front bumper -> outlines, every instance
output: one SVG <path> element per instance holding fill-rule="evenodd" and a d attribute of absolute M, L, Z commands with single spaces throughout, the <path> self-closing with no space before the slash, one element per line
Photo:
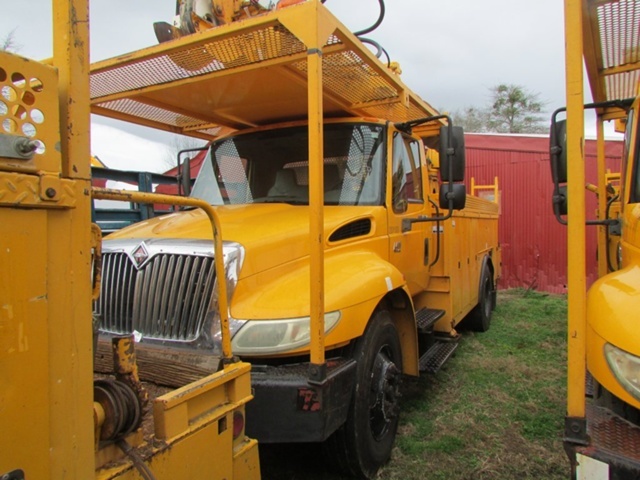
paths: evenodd
<path fill-rule="evenodd" d="M 565 449 L 571 462 L 573 480 L 587 478 L 595 480 L 621 480 L 640 479 L 640 428 L 633 425 L 601 407 L 588 403 L 586 413 L 587 431 L 590 445 L 582 446 L 565 441 Z"/>
<path fill-rule="evenodd" d="M 309 363 L 303 363 L 280 366 L 268 366 L 253 364 L 251 373 L 254 398 L 246 407 L 247 424 L 246 434 L 262 443 L 291 443 L 324 441 L 346 421 L 355 380 L 356 364 L 355 360 L 339 359 L 327 360 L 327 376 L 323 382 L 309 382 Z"/>

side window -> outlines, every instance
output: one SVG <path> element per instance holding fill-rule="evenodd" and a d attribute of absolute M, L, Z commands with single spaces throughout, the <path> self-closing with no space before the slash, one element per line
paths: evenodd
<path fill-rule="evenodd" d="M 420 165 L 420 149 L 419 142 L 399 132 L 395 132 L 393 137 L 392 190 L 392 195 L 393 209 L 394 213 L 402 213 L 408 210 L 408 203 L 423 203 L 422 181 Z"/>

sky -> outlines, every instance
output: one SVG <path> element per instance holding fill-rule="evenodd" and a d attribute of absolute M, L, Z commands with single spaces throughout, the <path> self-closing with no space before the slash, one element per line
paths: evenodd
<path fill-rule="evenodd" d="M 503 83 L 520 85 L 539 96 L 549 112 L 565 104 L 563 18 L 563 2 L 556 0 L 386 0 L 386 13 L 384 21 L 378 29 L 366 35 L 380 43 L 394 60 L 401 64 L 403 82 L 426 101 L 441 111 L 452 112 L 468 106 L 484 107 L 490 102 L 490 87 Z M 91 61 L 97 61 L 156 44 L 152 24 L 157 21 L 172 22 L 176 0 L 91 0 Z M 140 148 L 148 153 L 135 169 L 164 170 L 172 152 L 171 141 L 167 137 L 94 115 L 92 122 L 92 151 L 112 168 L 131 168 L 132 139 L 142 137 Z M 22 56 L 38 59 L 52 57 L 51 0 L 1 0 L 0 39 L 11 32 Z M 378 0 L 326 0 L 325 6 L 352 31 L 364 29 L 376 21 L 379 11 Z"/>

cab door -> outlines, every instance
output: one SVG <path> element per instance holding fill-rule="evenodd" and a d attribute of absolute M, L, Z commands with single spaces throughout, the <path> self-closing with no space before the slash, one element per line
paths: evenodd
<path fill-rule="evenodd" d="M 390 129 L 390 171 L 388 177 L 387 209 L 389 218 L 390 260 L 404 275 L 412 295 L 426 289 L 428 281 L 429 247 L 427 229 L 431 224 L 427 222 L 414 223 L 410 229 L 405 228 L 403 233 L 403 220 L 428 214 L 423 186 L 423 157 L 420 153 L 425 150 L 420 140 L 398 130 Z"/>

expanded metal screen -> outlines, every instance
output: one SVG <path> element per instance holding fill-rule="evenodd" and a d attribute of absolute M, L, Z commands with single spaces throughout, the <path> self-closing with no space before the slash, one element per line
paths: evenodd
<path fill-rule="evenodd" d="M 615 2 L 609 2 L 597 6 L 597 18 L 600 36 L 599 40 L 601 44 L 602 69 L 620 69 L 605 78 L 606 93 L 608 99 L 627 98 L 634 96 L 639 75 L 638 66 L 640 62 L 640 0 L 622 0 Z M 629 68 L 635 64 L 635 69 Z"/>
<path fill-rule="evenodd" d="M 179 254 L 158 254 L 151 258 L 139 271 L 126 253 L 104 252 L 103 257 L 102 284 L 101 296 L 94 306 L 95 313 L 101 317 L 101 330 L 109 333 L 122 334 L 138 332 L 146 338 L 183 341 L 191 341 L 197 338 L 212 298 L 215 276 L 214 261 L 213 257 Z"/>

